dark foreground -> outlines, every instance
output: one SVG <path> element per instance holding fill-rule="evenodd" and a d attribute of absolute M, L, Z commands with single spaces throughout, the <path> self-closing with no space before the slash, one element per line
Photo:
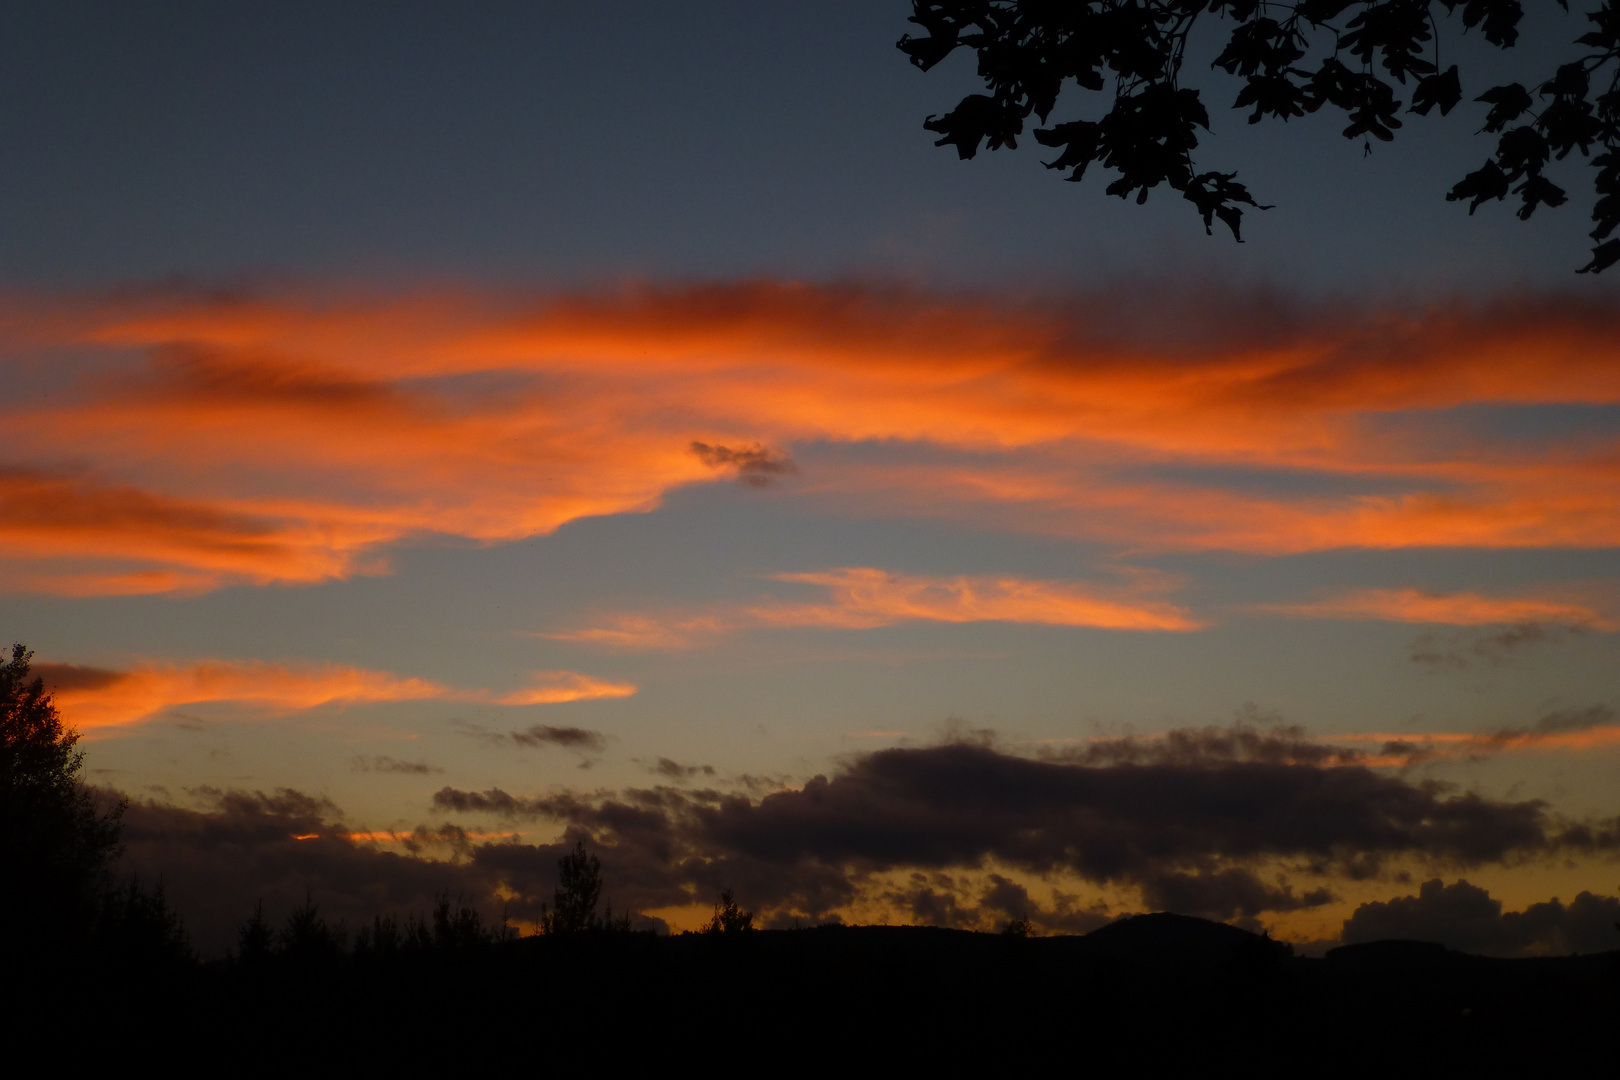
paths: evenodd
<path fill-rule="evenodd" d="M 1620 1061 L 1620 953 L 1530 960 L 1487 960 L 1414 943 L 1384 942 L 1338 949 L 1324 959 L 1293 958 L 1286 947 L 1227 926 L 1170 914 L 1128 919 L 1085 937 L 1019 938 L 926 928 L 840 927 L 662 938 L 638 934 L 585 934 L 360 955 L 287 955 L 161 970 L 108 967 L 92 978 L 72 978 L 7 1016 L 23 1039 L 48 1039 L 78 1061 L 254 1073 L 390 1068 L 413 1073 L 488 1067 L 595 1073 L 635 1068 L 794 1073 L 916 1067 L 1150 1071 L 1173 1065 L 1329 1074 L 1402 1073 L 1420 1067 L 1576 1067 L 1582 1075 L 1612 1075 Z"/>

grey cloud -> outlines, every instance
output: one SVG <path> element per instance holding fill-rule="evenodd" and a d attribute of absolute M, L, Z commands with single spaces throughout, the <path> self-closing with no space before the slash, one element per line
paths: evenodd
<path fill-rule="evenodd" d="M 1567 905 L 1556 899 L 1531 905 L 1521 912 L 1503 912 L 1503 904 L 1486 890 L 1461 879 L 1448 887 L 1439 878 L 1422 883 L 1418 894 L 1361 905 L 1345 922 L 1340 938 L 1348 944 L 1385 939 L 1408 939 L 1436 942 L 1460 951 L 1497 956 L 1553 955 L 1620 949 L 1620 900 L 1583 891 Z"/>

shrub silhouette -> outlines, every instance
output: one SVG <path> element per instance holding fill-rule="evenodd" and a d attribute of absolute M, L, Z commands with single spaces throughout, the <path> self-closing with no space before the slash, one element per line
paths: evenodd
<path fill-rule="evenodd" d="M 88 790 L 81 781 L 84 753 L 75 748 L 80 735 L 64 725 L 40 678 L 29 678 L 32 653 L 22 644 L 15 644 L 9 662 L 0 665 L 0 867 L 0 952 L 15 960 L 41 959 L 87 948 L 112 861 L 118 850 L 120 805 L 105 815 L 98 813 Z"/>

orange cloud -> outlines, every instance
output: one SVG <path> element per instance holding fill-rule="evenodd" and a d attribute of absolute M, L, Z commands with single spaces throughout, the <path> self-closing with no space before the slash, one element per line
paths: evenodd
<path fill-rule="evenodd" d="M 1085 583 L 1031 580 L 1005 576 L 930 577 L 897 574 L 873 568 L 853 567 L 814 573 L 773 574 L 773 580 L 818 586 L 832 594 L 825 602 L 771 601 L 668 616 L 629 614 L 613 617 L 603 626 L 549 633 L 545 637 L 633 649 L 676 649 L 694 646 L 709 638 L 749 628 L 796 627 L 835 629 L 869 629 L 911 621 L 958 622 L 1003 622 L 1140 631 L 1191 631 L 1202 626 L 1175 605 L 1144 599 L 1125 590 L 1104 590 Z"/>
<path fill-rule="evenodd" d="M 1287 605 L 1266 605 L 1255 609 L 1275 614 L 1309 618 L 1361 619 L 1458 625 L 1482 625 L 1539 622 L 1557 623 L 1611 631 L 1618 626 L 1587 606 L 1547 600 L 1490 597 L 1472 593 L 1436 594 L 1409 589 L 1355 589 L 1316 602 Z"/>
<path fill-rule="evenodd" d="M 303 296 L 228 300 L 166 296 L 97 302 L 27 295 L 0 301 L 0 353 L 15 372 L 0 428 L 7 451 L 0 491 L 0 587 L 85 595 L 206 589 L 234 583 L 306 583 L 384 571 L 389 544 L 434 532 L 493 544 L 546 533 L 582 516 L 652 511 L 672 488 L 738 476 L 859 513 L 906 513 L 1096 540 L 1128 549 L 1217 549 L 1276 554 L 1346 546 L 1609 547 L 1620 541 L 1620 440 L 1610 428 L 1502 437 L 1492 416 L 1472 406 L 1620 405 L 1619 307 L 1543 299 L 1407 313 L 1361 308 L 1280 310 L 1229 298 L 1161 297 L 1178 315 L 1133 314 L 1121 298 L 1079 296 L 1037 304 L 756 282 L 527 301 L 441 293 L 362 299 Z M 823 456 L 793 477 L 787 454 L 809 446 Z"/>
<path fill-rule="evenodd" d="M 124 726 L 149 720 L 174 707 L 205 702 L 234 702 L 277 713 L 298 712 L 324 705 L 429 700 L 467 701 L 516 706 L 631 696 L 637 690 L 632 684 L 607 682 L 573 672 L 539 672 L 530 688 L 507 695 L 452 688 L 428 681 L 338 665 L 295 667 L 256 662 L 199 661 L 186 664 L 150 664 L 119 671 L 50 664 L 35 665 L 67 723 L 79 729 L 94 729 Z"/>
<path fill-rule="evenodd" d="M 563 703 L 575 701 L 620 698 L 632 696 L 638 689 L 634 684 L 608 681 L 569 671 L 538 672 L 530 685 L 522 690 L 492 699 L 494 703 L 514 706 Z"/>

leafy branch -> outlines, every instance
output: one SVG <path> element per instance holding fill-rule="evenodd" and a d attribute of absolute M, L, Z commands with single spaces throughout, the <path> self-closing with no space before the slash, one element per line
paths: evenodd
<path fill-rule="evenodd" d="M 1346 114 L 1345 138 L 1390 142 L 1402 125 L 1400 112 L 1448 115 L 1464 98 L 1459 66 L 1440 67 L 1441 11 L 1503 50 L 1516 45 L 1524 12 L 1518 0 L 1301 0 L 1294 4 L 1233 0 L 914 0 L 912 20 L 924 33 L 904 36 L 897 45 L 925 72 L 962 47 L 974 51 L 987 93 L 967 95 L 950 113 L 929 117 L 923 126 L 967 160 L 981 147 L 1013 149 L 1033 116 L 1037 143 L 1059 151 L 1047 167 L 1068 171 L 1067 180 L 1080 181 L 1093 163 L 1118 174 L 1105 192 L 1141 203 L 1162 183 L 1192 203 L 1209 233 L 1217 218 L 1241 241 L 1242 206 L 1264 209 L 1232 172 L 1200 171 L 1193 155 L 1210 120 L 1199 89 L 1181 85 L 1188 40 L 1200 17 L 1236 23 L 1212 66 L 1244 80 L 1233 107 L 1249 109 L 1250 124 L 1272 117 L 1284 121 L 1330 108 Z M 1596 27 L 1574 43 L 1587 51 L 1529 90 L 1517 83 L 1493 87 L 1475 99 L 1491 106 L 1483 131 L 1500 136 L 1493 157 L 1450 189 L 1448 201 L 1470 200 L 1470 214 L 1486 201 L 1519 196 L 1519 218 L 1528 219 L 1539 205 L 1561 206 L 1568 194 L 1544 175 L 1544 166 L 1577 150 L 1596 168 L 1592 259 L 1581 271 L 1598 272 L 1620 260 L 1620 240 L 1610 236 L 1620 224 L 1620 9 L 1605 0 L 1585 17 Z M 1084 91 L 1112 95 L 1106 112 L 1097 119 L 1048 123 L 1069 81 Z"/>

